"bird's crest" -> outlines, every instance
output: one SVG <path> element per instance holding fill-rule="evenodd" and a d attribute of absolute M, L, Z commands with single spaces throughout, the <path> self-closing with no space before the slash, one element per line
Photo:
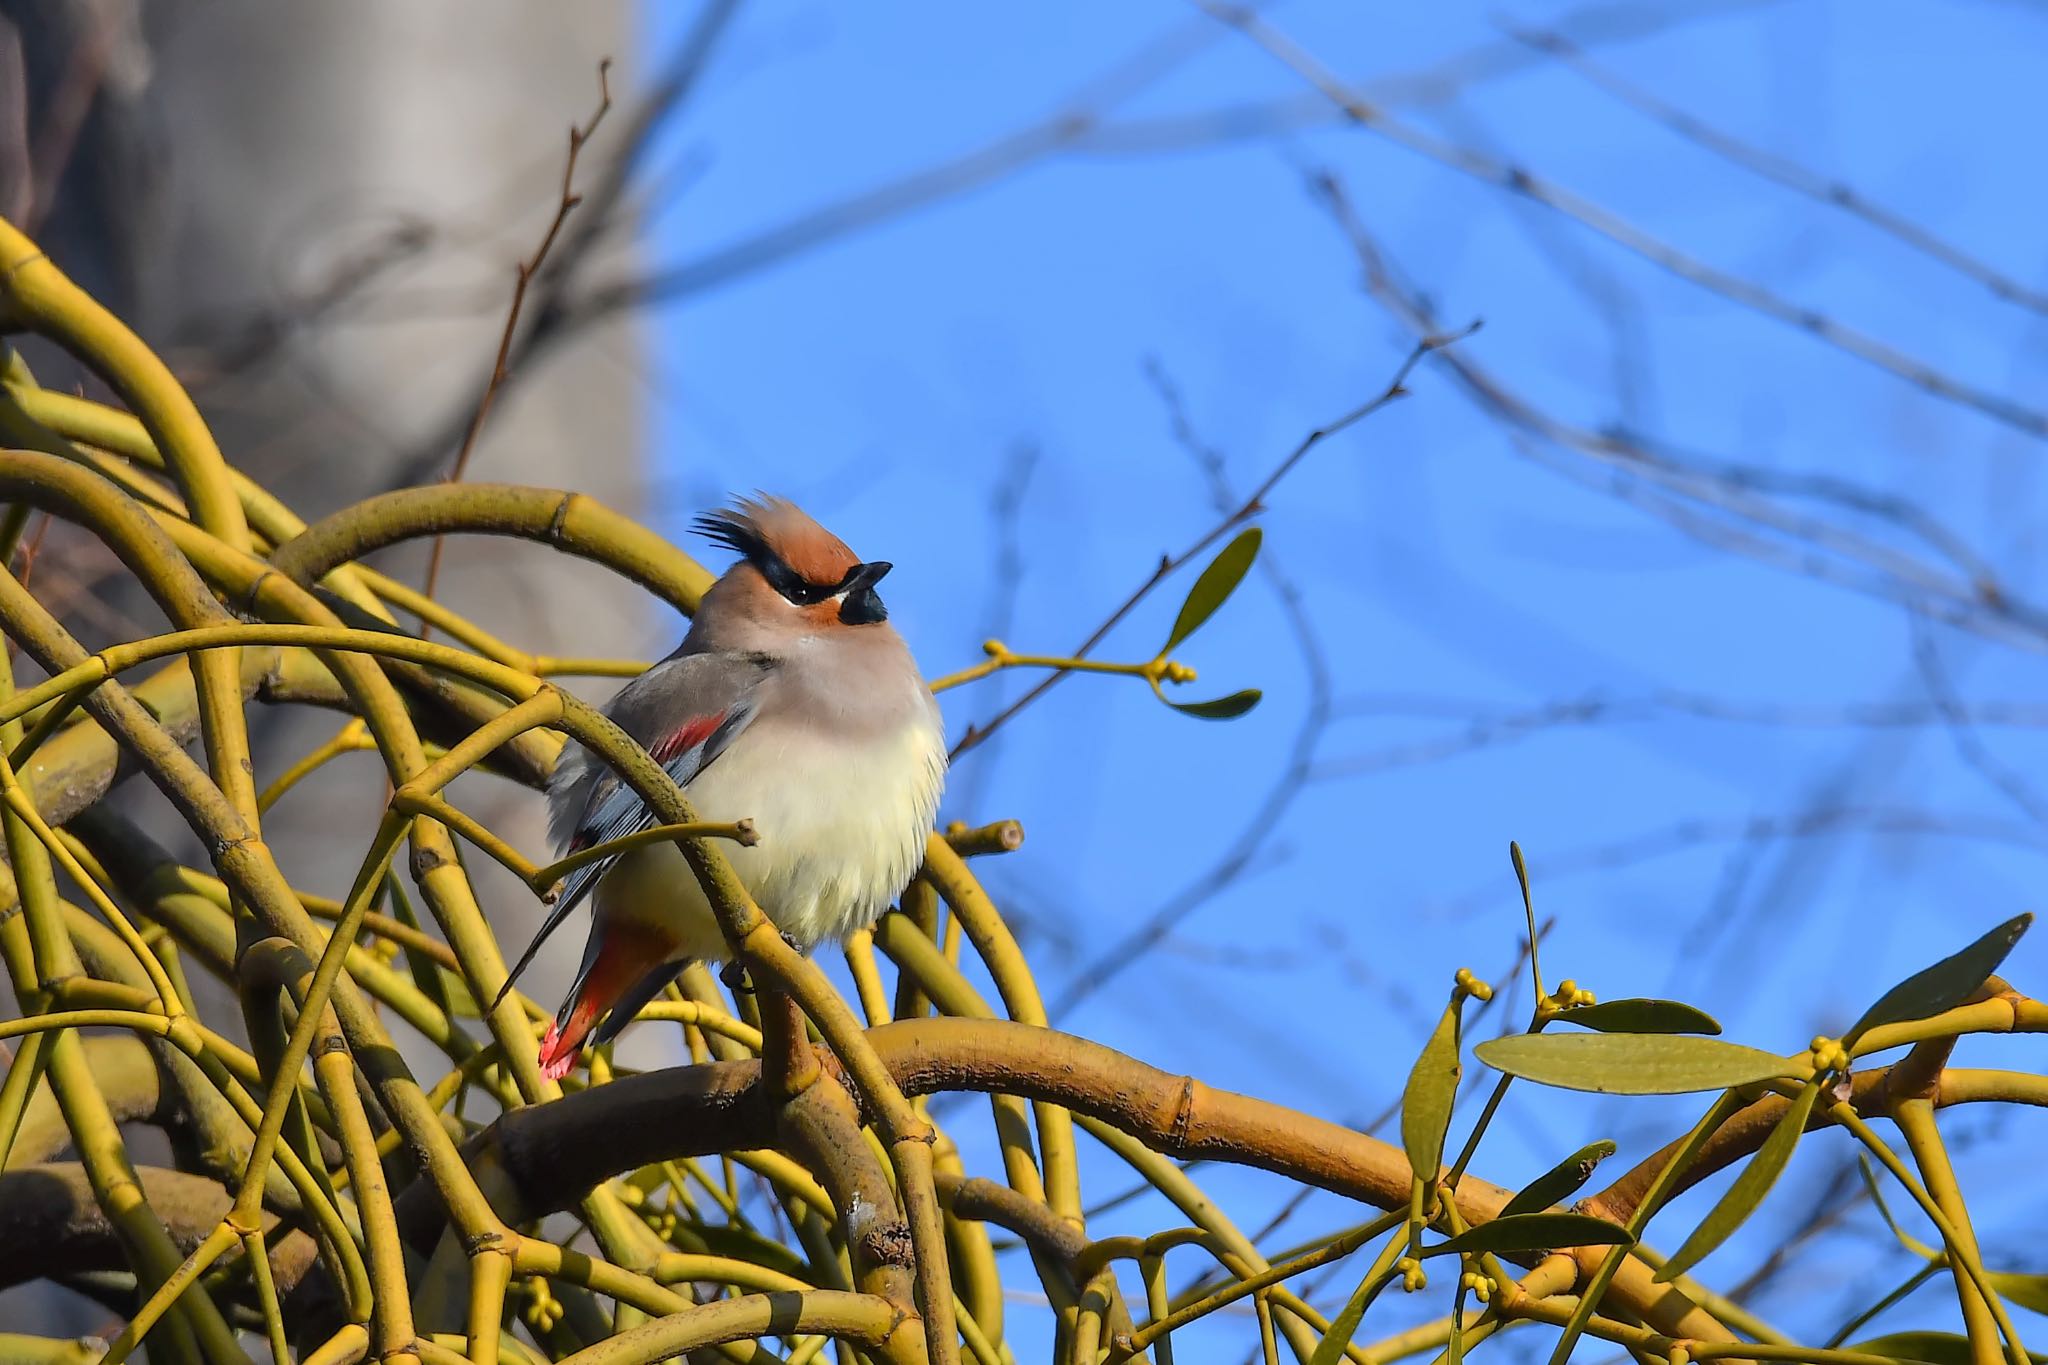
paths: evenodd
<path fill-rule="evenodd" d="M 758 492 L 754 497 L 736 499 L 732 508 L 719 509 L 696 519 L 697 531 L 745 556 L 773 580 L 771 565 L 781 565 L 807 584 L 825 588 L 837 586 L 860 561 L 850 548 L 791 501 Z"/>

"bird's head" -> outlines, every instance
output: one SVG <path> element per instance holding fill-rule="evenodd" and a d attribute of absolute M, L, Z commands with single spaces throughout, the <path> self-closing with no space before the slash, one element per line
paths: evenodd
<path fill-rule="evenodd" d="M 893 566 L 887 561 L 861 561 L 845 544 L 790 501 L 762 493 L 698 518 L 696 528 L 705 536 L 736 551 L 744 558 L 725 575 L 758 581 L 745 583 L 748 606 L 755 612 L 818 632 L 851 629 L 883 623 L 888 615 L 875 587 Z"/>

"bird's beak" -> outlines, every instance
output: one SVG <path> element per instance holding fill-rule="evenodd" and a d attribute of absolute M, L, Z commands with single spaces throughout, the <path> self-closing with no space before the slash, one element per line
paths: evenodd
<path fill-rule="evenodd" d="M 872 561 L 857 565 L 848 578 L 843 593 L 839 618 L 843 624 L 858 625 L 878 623 L 887 619 L 887 610 L 873 587 L 894 567 L 888 561 Z"/>

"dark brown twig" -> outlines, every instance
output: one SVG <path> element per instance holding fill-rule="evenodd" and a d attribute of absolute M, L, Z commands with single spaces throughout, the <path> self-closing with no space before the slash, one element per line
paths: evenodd
<path fill-rule="evenodd" d="M 447 482 L 462 481 L 476 444 L 496 398 L 506 380 L 511 353 L 529 286 L 543 267 L 567 220 L 583 199 L 574 189 L 575 171 L 582 150 L 613 106 L 609 83 L 610 57 L 603 58 L 598 64 L 599 104 L 585 125 L 571 127 L 556 210 L 533 255 L 516 266 L 515 285 L 498 345 L 493 367 L 455 457 Z M 436 535 L 433 541 L 423 591 L 429 599 L 435 594 L 446 538 Z M 431 629 L 423 621 L 421 631 L 423 638 Z"/>
<path fill-rule="evenodd" d="M 540 369 L 539 362 L 589 327 L 623 311 L 695 297 L 835 241 L 992 183 L 1059 154 L 1126 155 L 1173 151 L 1329 123 L 1340 115 L 1319 95 L 1183 115 L 1108 120 L 1109 113 L 1208 46 L 1216 26 L 1203 20 L 1175 26 L 1088 82 L 1047 113 L 968 152 L 809 209 L 687 261 L 570 291 L 586 236 L 606 220 L 608 183 L 591 190 L 586 211 L 542 281 L 533 324 L 515 338 L 507 382 L 513 388 Z M 1497 37 L 1421 68 L 1372 80 L 1366 88 L 1386 105 L 1440 105 L 1469 88 L 1510 76 L 1542 60 L 1511 39 Z M 1710 18 L 1778 3 L 1782 0 L 1698 0 L 1656 5 L 1594 1 L 1555 21 L 1585 46 L 1639 38 Z M 677 75 L 660 83 L 639 126 L 629 130 L 620 167 L 632 163 L 645 138 L 687 94 L 736 5 L 728 2 L 707 7 L 676 66 Z M 467 413 L 458 413 L 408 453 L 393 484 L 403 486 L 425 480 L 459 438 Z"/>
<path fill-rule="evenodd" d="M 36 527 L 18 552 L 18 568 L 14 570 L 16 577 L 24 588 L 29 587 L 37 558 L 50 527 L 53 518 L 45 511 L 39 518 Z M 19 642 L 9 636 L 7 640 L 8 656 L 10 660 L 18 656 Z"/>
<path fill-rule="evenodd" d="M 999 179 L 1072 144 L 1097 125 L 1102 113 L 1157 81 L 1213 42 L 1214 26 L 1200 20 L 1178 24 L 1083 87 L 1045 116 L 967 153 L 818 206 L 689 261 L 580 288 L 572 297 L 568 285 L 585 239 L 576 233 L 566 245 L 568 256 L 547 273 L 535 321 L 514 340 L 507 379 L 516 385 L 537 369 L 539 361 L 591 325 L 622 312 L 689 297 L 802 254 L 814 248 Z M 724 3 L 708 8 L 684 51 L 679 74 L 657 97 L 633 136 L 644 137 L 678 103 L 702 68 L 734 5 Z M 401 464 L 402 483 L 414 482 L 454 442 L 455 428 L 440 428 Z M 609 183 L 592 194 L 593 204 L 605 204 Z M 630 162 L 642 143 L 634 143 L 621 162 Z"/>

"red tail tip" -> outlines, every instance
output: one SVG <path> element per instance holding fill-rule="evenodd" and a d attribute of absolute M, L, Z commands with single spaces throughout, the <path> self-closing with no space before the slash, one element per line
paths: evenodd
<path fill-rule="evenodd" d="M 572 1037 L 565 1037 L 560 1023 L 551 1025 L 541 1044 L 539 1055 L 541 1073 L 547 1079 L 558 1080 L 573 1069 L 579 1050 L 580 1032 Z"/>

